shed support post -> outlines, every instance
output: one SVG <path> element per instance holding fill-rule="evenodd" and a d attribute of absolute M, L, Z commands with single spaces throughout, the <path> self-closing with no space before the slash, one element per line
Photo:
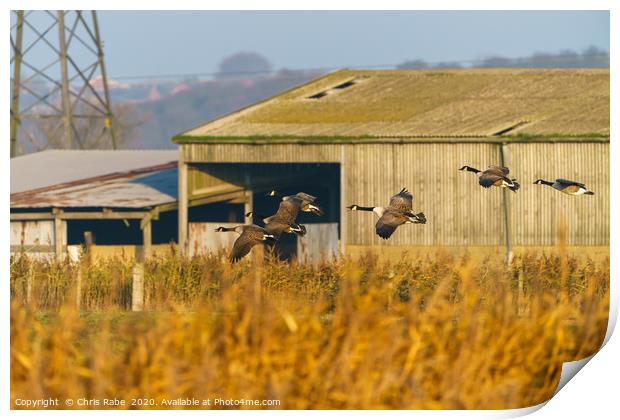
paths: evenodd
<path fill-rule="evenodd" d="M 143 240 L 143 251 L 142 260 L 145 261 L 149 258 L 151 254 L 152 244 L 152 223 L 149 215 L 142 220 L 141 224 Z"/>
<path fill-rule="evenodd" d="M 245 194 L 244 205 L 244 223 L 247 224 L 252 224 L 253 222 L 253 217 L 251 216 L 245 216 L 247 213 L 253 211 L 253 193 L 251 190 L 247 190 L 243 193 Z"/>
<path fill-rule="evenodd" d="M 511 222 L 510 213 L 509 196 L 510 192 L 507 188 L 503 188 L 503 208 L 504 222 L 505 236 L 506 258 L 506 263 L 510 265 L 512 263 L 513 257 L 512 247 L 511 240 Z M 500 153 L 501 159 L 501 165 L 508 167 L 509 165 L 509 152 L 508 147 L 506 143 L 501 143 Z"/>
<path fill-rule="evenodd" d="M 179 249 L 182 254 L 186 254 L 188 250 L 188 199 L 189 195 L 188 186 L 188 166 L 183 157 L 183 147 L 181 147 L 178 165 L 178 186 L 179 190 L 178 195 L 179 200 L 178 215 L 178 241 Z"/>
<path fill-rule="evenodd" d="M 57 260 L 61 259 L 63 255 L 63 224 L 62 220 L 58 215 L 54 219 L 54 244 L 55 256 Z"/>
<path fill-rule="evenodd" d="M 341 256 L 345 255 L 347 235 L 346 223 L 347 217 L 347 213 L 345 209 L 346 193 L 346 172 L 345 145 L 340 145 L 340 244 L 340 252 Z"/>

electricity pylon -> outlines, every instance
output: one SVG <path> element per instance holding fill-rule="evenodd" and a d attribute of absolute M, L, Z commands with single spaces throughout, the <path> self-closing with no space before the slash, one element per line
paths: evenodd
<path fill-rule="evenodd" d="M 104 140 L 113 150 L 117 147 L 103 52 L 96 12 L 74 11 L 13 11 L 11 30 L 12 66 L 11 89 L 11 131 L 10 135 L 11 157 L 17 156 L 18 130 L 31 120 L 49 122 L 47 136 L 57 139 L 54 143 L 60 148 L 87 148 L 87 141 L 95 139 L 97 144 Z M 87 124 L 90 130 L 84 130 Z"/>

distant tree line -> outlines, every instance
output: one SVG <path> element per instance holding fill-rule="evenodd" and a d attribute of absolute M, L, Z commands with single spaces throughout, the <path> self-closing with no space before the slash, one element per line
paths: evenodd
<path fill-rule="evenodd" d="M 284 68 L 276 71 L 268 59 L 258 53 L 240 52 L 224 58 L 213 80 L 202 80 L 189 77 L 181 81 L 158 81 L 136 84 L 127 88 L 112 90 L 114 121 L 113 127 L 120 148 L 165 148 L 174 147 L 169 138 L 185 129 L 248 105 L 322 75 L 322 70 L 290 70 Z M 489 56 L 476 61 L 461 62 L 457 61 L 429 62 L 420 59 L 408 60 L 395 67 L 400 69 L 462 68 L 479 67 L 491 68 L 508 67 L 535 68 L 608 68 L 610 64 L 608 52 L 592 46 L 579 53 L 571 50 L 563 50 L 557 53 L 535 53 L 528 57 L 509 58 L 498 55 Z M 19 147 L 22 154 L 52 148 L 109 148 L 107 137 L 102 135 L 102 119 L 83 119 L 76 125 L 84 144 L 63 144 L 61 119 L 43 119 L 24 122 L 20 131 Z M 49 84 L 37 79 L 31 88 L 41 96 L 50 90 Z M 149 90 L 161 91 L 161 99 L 148 98 Z M 31 99 L 26 95 L 23 101 L 27 104 Z M 178 89 L 180 84 L 184 84 L 183 89 Z"/>
<path fill-rule="evenodd" d="M 486 68 L 501 68 L 505 67 L 520 68 L 609 68 L 610 64 L 609 52 L 600 49 L 594 46 L 590 46 L 580 53 L 572 50 L 562 50 L 557 53 L 536 52 L 530 56 L 518 58 L 509 58 L 499 55 L 488 56 L 480 60 L 469 62 L 448 61 L 444 62 L 434 63 L 427 62 L 421 59 L 408 60 L 398 65 L 396 69 L 414 69 L 447 68 L 477 67 Z"/>

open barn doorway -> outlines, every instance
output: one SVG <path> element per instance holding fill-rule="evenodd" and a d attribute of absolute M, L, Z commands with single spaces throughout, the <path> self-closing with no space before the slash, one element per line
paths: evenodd
<path fill-rule="evenodd" d="M 270 191 L 274 190 L 283 195 L 291 195 L 302 191 L 318 197 L 317 202 L 326 213 L 321 217 L 311 213 L 300 212 L 297 222 L 306 226 L 308 232 L 303 239 L 289 233 L 283 235 L 276 245 L 275 251 L 279 258 L 286 260 L 305 259 L 315 260 L 325 257 L 330 257 L 337 253 L 341 220 L 340 219 L 340 165 L 336 163 L 209 163 L 209 164 L 191 164 L 190 185 L 194 194 L 203 194 L 210 190 L 216 191 L 226 186 L 242 188 L 251 194 L 251 208 L 256 216 L 253 220 L 256 224 L 263 225 L 260 216 L 270 216 L 277 211 L 280 201 L 278 197 L 267 196 Z M 244 223 L 243 217 L 238 217 L 233 223 Z M 215 247 L 221 246 L 221 242 L 213 240 Z M 196 223 L 190 214 L 190 224 Z M 245 204 L 237 204 L 241 209 Z M 201 220 L 208 223 L 203 216 Z M 202 240 L 209 241 L 210 237 Z"/>

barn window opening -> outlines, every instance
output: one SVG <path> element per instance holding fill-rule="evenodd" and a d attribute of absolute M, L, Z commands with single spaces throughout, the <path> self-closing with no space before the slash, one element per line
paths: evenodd
<path fill-rule="evenodd" d="M 529 123 L 529 121 L 520 121 L 520 122 L 501 130 L 494 133 L 493 132 L 493 136 L 501 136 L 517 128 Z"/>
<path fill-rule="evenodd" d="M 327 91 L 323 91 L 318 93 L 317 93 L 308 97 L 308 99 L 319 99 L 327 95 Z"/>
<path fill-rule="evenodd" d="M 355 80 L 351 80 L 340 84 L 333 87 L 333 89 L 344 89 L 349 87 L 355 84 Z"/>
<path fill-rule="evenodd" d="M 334 91 L 339 90 L 345 89 L 356 84 L 356 80 L 351 80 L 344 82 L 332 87 L 332 88 L 317 93 L 306 98 L 309 99 L 319 99 L 329 94 Z"/>

